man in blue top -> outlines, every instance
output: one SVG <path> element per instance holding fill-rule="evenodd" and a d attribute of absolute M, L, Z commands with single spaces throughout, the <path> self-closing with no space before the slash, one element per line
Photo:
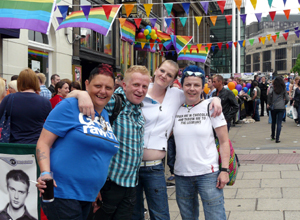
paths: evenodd
<path fill-rule="evenodd" d="M 142 66 L 131 66 L 125 73 L 123 87 L 118 88 L 115 93 L 123 96 L 122 110 L 114 121 L 112 125 L 113 130 L 120 144 L 119 152 L 111 159 L 107 181 L 101 190 L 94 205 L 94 214 L 90 213 L 88 219 L 103 220 L 115 219 L 130 220 L 136 199 L 135 187 L 137 184 L 137 175 L 143 155 L 144 136 L 144 120 L 141 109 L 141 104 L 147 93 L 150 80 L 150 74 L 146 67 Z M 75 90 L 70 95 L 78 98 L 79 108 L 84 114 L 94 116 L 94 111 L 89 96 L 84 92 Z M 114 96 L 108 103 L 105 108 L 111 117 L 115 104 Z"/>

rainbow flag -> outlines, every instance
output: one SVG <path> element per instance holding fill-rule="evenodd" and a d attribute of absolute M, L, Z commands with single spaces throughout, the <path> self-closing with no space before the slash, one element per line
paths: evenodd
<path fill-rule="evenodd" d="M 128 41 L 126 42 L 132 43 L 136 40 L 135 39 L 136 26 L 130 22 L 126 20 L 122 28 L 121 26 L 120 29 L 121 40 Z"/>
<path fill-rule="evenodd" d="M 83 12 L 84 11 L 77 11 L 73 12 L 68 16 L 66 18 L 59 26 L 57 29 L 58 30 L 62 28 L 71 27 L 78 27 L 90 29 L 95 31 L 105 36 L 107 36 L 108 33 L 111 28 L 111 26 L 115 19 L 122 5 L 112 5 L 111 4 L 112 8 L 108 21 L 107 19 L 104 11 L 102 7 L 92 8 L 91 8 L 88 20 L 86 18 Z"/>
<path fill-rule="evenodd" d="M 191 41 L 193 37 L 191 36 L 186 36 L 174 35 L 170 35 L 171 38 L 172 39 L 167 41 L 163 44 L 166 49 L 169 50 L 172 45 L 174 46 L 177 53 L 178 55 L 186 45 Z"/>
<path fill-rule="evenodd" d="M 40 32 L 46 34 L 48 34 L 55 5 L 53 0 L 0 0 L 0 28 L 15 29 L 27 29 Z"/>
<path fill-rule="evenodd" d="M 206 52 L 205 47 L 206 46 L 201 46 L 201 48 L 199 52 L 197 54 L 198 47 L 196 45 L 192 45 L 190 49 L 192 50 L 192 53 L 189 52 L 187 47 L 184 48 L 183 51 L 187 50 L 185 55 L 184 52 L 180 52 L 180 53 L 177 60 L 189 60 L 191 61 L 205 63 L 209 52 L 210 51 Z"/>
<path fill-rule="evenodd" d="M 48 57 L 48 53 L 46 52 L 41 51 L 32 49 L 28 49 L 28 54 L 35 56 L 39 56 L 47 58 Z"/>
<path fill-rule="evenodd" d="M 160 41 L 163 43 L 169 40 L 171 40 L 171 38 L 169 34 L 161 32 L 160 30 L 157 30 L 157 35 Z"/>

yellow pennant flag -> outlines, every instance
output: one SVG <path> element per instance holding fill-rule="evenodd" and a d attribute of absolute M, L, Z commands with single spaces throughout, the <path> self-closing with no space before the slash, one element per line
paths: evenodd
<path fill-rule="evenodd" d="M 300 13 L 300 8 L 298 8 L 298 9 Z"/>
<path fill-rule="evenodd" d="M 256 9 L 257 0 L 250 0 L 250 1 L 252 4 L 254 9 Z"/>
<path fill-rule="evenodd" d="M 236 5 L 239 11 L 240 11 L 241 3 L 242 5 L 242 0 L 235 0 Z"/>
<path fill-rule="evenodd" d="M 149 17 L 153 4 L 144 4 L 144 8 L 146 12 L 147 16 L 148 17 Z"/>
<path fill-rule="evenodd" d="M 261 41 L 263 44 L 264 46 L 266 38 L 267 37 L 261 37 Z"/>
<path fill-rule="evenodd" d="M 182 51 L 184 52 L 184 55 L 186 55 L 186 52 L 187 50 Z"/>
<path fill-rule="evenodd" d="M 199 52 L 201 50 L 202 44 L 197 44 L 198 50 Z"/>
<path fill-rule="evenodd" d="M 145 43 L 141 42 L 141 48 L 143 49 L 145 45 Z"/>
<path fill-rule="evenodd" d="M 270 41 L 271 35 L 272 34 L 268 34 L 267 36 L 266 34 L 268 41 Z"/>
<path fill-rule="evenodd" d="M 199 26 L 202 20 L 202 16 L 196 16 L 195 18 L 198 25 Z"/>
<path fill-rule="evenodd" d="M 216 19 L 217 21 L 217 16 L 210 16 L 211 21 L 215 27 Z"/>
<path fill-rule="evenodd" d="M 246 40 L 244 40 L 243 43 L 243 47 L 245 47 Z"/>
<path fill-rule="evenodd" d="M 121 27 L 123 27 L 126 20 L 126 18 L 119 18 L 119 20 Z"/>
<path fill-rule="evenodd" d="M 127 17 L 129 17 L 129 15 L 130 15 L 132 10 L 135 5 L 133 4 L 124 4 L 123 7 L 124 5 Z"/>
<path fill-rule="evenodd" d="M 111 47 L 111 44 L 106 44 L 106 47 L 109 51 Z"/>

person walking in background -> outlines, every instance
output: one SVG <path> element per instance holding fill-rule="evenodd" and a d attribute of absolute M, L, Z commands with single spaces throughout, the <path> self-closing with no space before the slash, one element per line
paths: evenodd
<path fill-rule="evenodd" d="M 267 108 L 271 108 L 269 107 L 272 106 L 271 109 L 272 122 L 271 131 L 271 139 L 274 140 L 275 138 L 275 128 L 277 125 L 276 134 L 276 143 L 280 143 L 279 136 L 280 138 L 281 129 L 282 125 L 282 121 L 284 114 L 285 110 L 285 106 L 289 101 L 289 97 L 286 91 L 286 86 L 282 78 L 277 76 L 274 80 L 273 84 L 273 88 L 271 88 L 268 94 L 268 103 Z"/>
<path fill-rule="evenodd" d="M 52 94 L 48 88 L 47 90 L 47 87 L 45 85 L 46 80 L 46 76 L 42 73 L 37 73 L 37 76 L 39 80 L 40 86 L 40 96 L 47 98 L 49 100 L 51 99 L 52 95 Z"/>
<path fill-rule="evenodd" d="M 264 116 L 265 108 L 265 107 L 267 104 L 267 96 L 268 84 L 267 84 L 265 76 L 264 75 L 261 79 L 261 84 L 260 82 L 259 86 L 261 93 L 260 99 L 261 105 L 261 111 L 260 116 Z M 269 115 L 268 111 L 267 111 L 267 115 Z M 267 110 L 267 108 L 265 109 Z"/>
<path fill-rule="evenodd" d="M 50 99 L 51 104 L 52 108 L 53 108 L 68 95 L 69 91 L 69 87 L 68 83 L 62 80 L 63 81 L 58 82 L 55 86 L 55 92 L 53 98 Z"/>
<path fill-rule="evenodd" d="M 258 83 L 259 82 L 255 81 L 253 83 L 254 89 L 253 87 L 253 92 L 250 94 L 252 94 L 253 106 L 253 118 L 256 122 L 260 121 L 259 109 L 260 99 L 261 92 L 259 86 L 258 88 Z"/>
<path fill-rule="evenodd" d="M 208 94 L 207 93 L 207 98 L 212 98 L 213 93 L 217 90 L 216 89 L 213 84 L 213 77 L 209 77 L 207 82 L 208 86 L 208 87 L 210 90 Z"/>
<path fill-rule="evenodd" d="M 53 95 L 55 92 L 55 86 L 60 80 L 60 76 L 57 74 L 53 74 L 51 77 L 51 84 L 48 88 Z"/>
<path fill-rule="evenodd" d="M 297 121 L 297 127 L 300 127 L 300 122 L 299 118 L 300 114 L 300 88 L 299 90 L 300 86 L 300 82 L 298 79 L 298 86 L 295 91 L 294 93 L 293 104 L 292 103 L 293 107 L 297 110 L 297 116 L 298 114 Z"/>
<path fill-rule="evenodd" d="M 14 81 L 10 81 L 8 84 L 8 89 L 10 94 L 18 92 L 17 85 L 17 80 L 12 80 Z"/>

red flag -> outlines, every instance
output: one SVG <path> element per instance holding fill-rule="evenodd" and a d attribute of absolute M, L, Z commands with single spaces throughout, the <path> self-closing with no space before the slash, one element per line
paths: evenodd
<path fill-rule="evenodd" d="M 222 47 L 222 45 L 224 43 L 221 42 L 219 43 L 217 43 L 217 44 L 219 48 L 220 51 Z"/>
<path fill-rule="evenodd" d="M 232 15 L 225 15 L 226 19 L 228 23 L 229 26 L 232 20 Z"/>
<path fill-rule="evenodd" d="M 136 25 L 138 29 L 142 20 L 142 18 L 135 18 L 134 20 L 136 24 Z"/>
<path fill-rule="evenodd" d="M 212 43 L 208 43 L 207 46 L 209 51 L 211 49 Z"/>
<path fill-rule="evenodd" d="M 258 37 L 259 43 L 261 43 L 261 36 Z"/>
<path fill-rule="evenodd" d="M 271 18 L 273 22 L 276 14 L 276 11 L 271 11 L 270 13 L 269 11 L 270 18 L 271 16 Z"/>
<path fill-rule="evenodd" d="M 273 35 L 272 38 L 274 42 L 275 43 L 276 43 L 277 35 Z"/>
<path fill-rule="evenodd" d="M 163 44 L 159 44 L 159 50 L 161 51 L 163 47 Z"/>
<path fill-rule="evenodd" d="M 234 42 L 234 46 L 236 47 L 238 42 Z"/>
<path fill-rule="evenodd" d="M 287 40 L 289 33 L 288 31 L 287 33 L 283 33 L 283 35 L 285 39 L 286 40 Z"/>
<path fill-rule="evenodd" d="M 227 42 L 226 44 L 226 48 L 228 49 L 229 48 L 229 44 Z"/>
<path fill-rule="evenodd" d="M 286 9 L 288 10 L 283 10 L 286 16 L 287 20 L 289 19 L 290 11 L 290 9 Z"/>
<path fill-rule="evenodd" d="M 153 51 L 154 43 L 150 43 L 150 46 Z"/>
<path fill-rule="evenodd" d="M 104 11 L 107 18 L 108 21 L 113 5 L 102 5 Z"/>
<path fill-rule="evenodd" d="M 164 54 L 163 50 L 161 53 L 161 56 L 165 55 Z"/>
<path fill-rule="evenodd" d="M 224 8 L 226 3 L 226 1 L 217 1 L 217 2 L 222 13 L 224 12 Z"/>
<path fill-rule="evenodd" d="M 192 50 L 194 49 L 190 49 L 190 54 L 192 54 Z"/>

